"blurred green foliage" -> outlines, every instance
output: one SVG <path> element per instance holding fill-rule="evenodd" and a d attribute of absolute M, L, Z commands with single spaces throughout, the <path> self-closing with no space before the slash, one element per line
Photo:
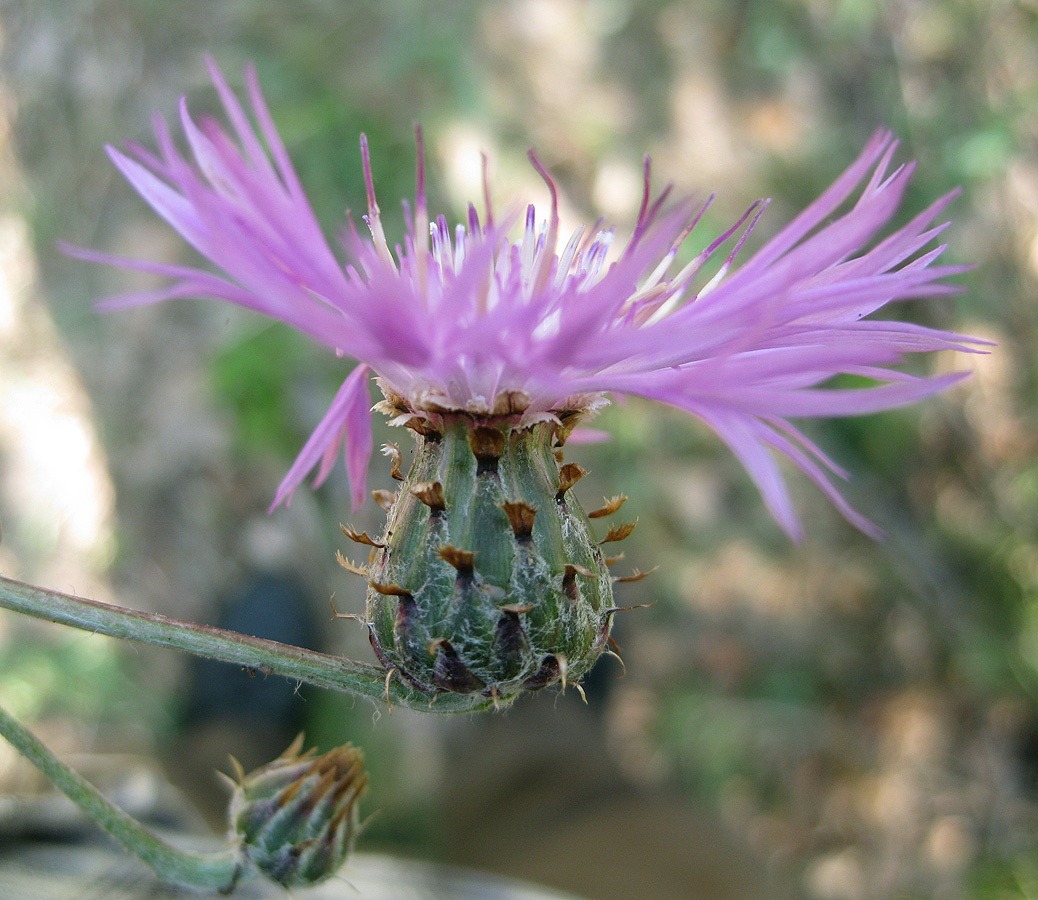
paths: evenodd
<path fill-rule="evenodd" d="M 271 451 L 284 458 L 290 457 L 300 447 L 301 429 L 298 420 L 294 388 L 310 371 L 307 361 L 313 354 L 312 344 L 306 338 L 288 329 L 266 326 L 223 345 L 211 363 L 211 381 L 215 399 L 230 409 L 234 423 L 234 436 L 239 452 Z"/>
<path fill-rule="evenodd" d="M 67 718 L 116 726 L 132 721 L 136 727 L 157 732 L 167 731 L 170 726 L 168 703 L 148 693 L 137 681 L 117 642 L 108 640 L 84 640 L 83 634 L 63 633 L 53 641 L 21 642 L 3 647 L 3 667 L 0 673 L 0 700 L 6 709 L 21 719 L 29 721 L 51 718 Z"/>

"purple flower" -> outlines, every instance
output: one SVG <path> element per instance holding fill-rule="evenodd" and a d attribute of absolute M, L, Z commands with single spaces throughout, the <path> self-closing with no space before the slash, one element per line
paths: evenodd
<path fill-rule="evenodd" d="M 963 374 L 922 377 L 894 369 L 907 354 L 948 349 L 968 351 L 980 343 L 962 335 L 874 316 L 891 301 L 955 292 L 941 280 L 966 268 L 935 264 L 945 246 L 930 247 L 947 224 L 932 225 L 955 194 L 945 196 L 901 227 L 880 236 L 898 208 L 914 166 L 890 167 L 896 144 L 889 132 L 876 132 L 855 161 L 822 195 L 738 267 L 733 261 L 768 203 L 756 202 L 735 225 L 679 269 L 677 254 L 709 205 L 651 195 L 646 161 L 644 200 L 630 238 L 615 248 L 613 230 L 580 228 L 569 237 L 560 234 L 555 183 L 533 155 L 530 159 L 551 190 L 551 207 L 544 218 L 529 206 L 521 230 L 513 217 L 495 220 L 487 191 L 483 219 L 471 205 L 466 222 L 451 228 L 442 216 L 431 222 L 427 212 L 420 132 L 417 195 L 402 244 L 391 247 L 382 228 L 366 140 L 361 138 L 368 209 L 364 236 L 350 222 L 342 240 L 349 262 L 344 264 L 326 241 L 264 102 L 253 69 L 247 72 L 247 88 L 257 131 L 213 63 L 209 68 L 235 136 L 213 121 L 193 122 L 182 100 L 181 122 L 191 156 L 178 151 L 166 123 L 156 118 L 157 154 L 138 146 L 108 151 L 119 170 L 157 213 L 225 274 L 75 250 L 80 257 L 167 276 L 171 282 L 157 290 L 109 298 L 101 306 L 113 310 L 177 297 L 214 296 L 282 320 L 358 363 L 281 484 L 274 503 L 285 502 L 314 466 L 322 483 L 343 444 L 354 503 L 361 503 L 372 442 L 368 380 L 373 372 L 399 425 L 452 410 L 474 416 L 513 415 L 516 428 L 554 417 L 572 423 L 617 395 L 645 396 L 689 412 L 713 428 L 744 464 L 778 522 L 794 539 L 802 533 L 775 456 L 785 456 L 815 482 L 854 525 L 873 534 L 875 528 L 849 507 L 829 479 L 847 476 L 789 420 L 870 413 L 913 402 L 956 383 Z M 863 377 L 868 386 L 847 388 L 825 386 L 840 373 Z M 730 241 L 732 251 L 708 270 Z"/>

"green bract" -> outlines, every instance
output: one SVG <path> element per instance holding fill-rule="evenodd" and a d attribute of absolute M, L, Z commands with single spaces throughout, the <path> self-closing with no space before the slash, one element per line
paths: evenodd
<path fill-rule="evenodd" d="M 569 488 L 586 473 L 577 464 L 562 464 L 558 447 L 566 430 L 556 419 L 514 429 L 506 417 L 480 417 L 446 413 L 410 423 L 418 431 L 415 461 L 403 478 L 402 488 L 392 497 L 385 533 L 378 541 L 344 528 L 349 537 L 373 547 L 369 567 L 342 564 L 368 577 L 366 619 L 375 653 L 390 673 L 433 698 L 439 694 L 470 695 L 472 708 L 558 683 L 577 683 L 608 646 L 612 616 L 612 583 L 602 551 L 592 534 L 589 518 Z M 606 541 L 626 536 L 631 526 L 609 531 Z M 598 513 L 613 512 L 622 501 L 618 498 Z"/>

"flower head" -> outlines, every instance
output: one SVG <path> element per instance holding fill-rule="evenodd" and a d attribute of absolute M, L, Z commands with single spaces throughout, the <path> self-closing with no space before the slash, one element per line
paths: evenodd
<path fill-rule="evenodd" d="M 235 136 L 210 119 L 196 125 L 182 100 L 181 124 L 191 155 L 179 151 L 165 122 L 156 119 L 157 153 L 132 145 L 127 154 L 109 149 L 114 164 L 156 212 L 224 273 L 76 251 L 83 257 L 167 276 L 171 281 L 158 290 L 110 298 L 101 305 L 113 309 L 194 295 L 221 298 L 288 323 L 340 354 L 359 361 L 281 484 L 274 504 L 288 498 L 313 467 L 319 483 L 328 475 L 343 443 L 355 503 L 361 503 L 371 443 L 369 380 L 374 372 L 396 422 L 414 426 L 442 414 L 508 418 L 517 429 L 543 421 L 567 422 L 567 428 L 615 395 L 641 396 L 685 410 L 712 427 L 744 464 L 780 525 L 795 538 L 801 530 L 775 456 L 787 457 L 825 492 L 850 521 L 868 532 L 873 527 L 845 503 L 828 476 L 845 474 L 791 422 L 792 418 L 867 414 L 910 403 L 958 382 L 960 374 L 923 378 L 895 369 L 909 353 L 971 349 L 976 342 L 959 334 L 875 317 L 890 302 L 954 291 L 941 280 L 964 268 L 936 264 L 944 246 L 931 246 L 948 223 L 933 225 L 954 194 L 943 197 L 902 226 L 882 234 L 898 208 L 914 166 L 890 167 L 897 144 L 887 132 L 876 132 L 858 157 L 820 197 L 738 266 L 734 260 L 768 204 L 758 201 L 736 224 L 682 266 L 678 261 L 683 244 L 708 206 L 651 193 L 647 161 L 643 204 L 629 238 L 617 247 L 613 230 L 579 228 L 571 235 L 561 235 L 555 182 L 532 153 L 531 160 L 550 188 L 551 206 L 543 217 L 530 205 L 522 223 L 494 218 L 488 191 L 482 216 L 470 205 L 466 221 L 452 229 L 442 216 L 431 221 L 427 208 L 420 132 L 417 195 L 402 243 L 391 246 L 383 230 L 366 139 L 361 138 L 367 202 L 366 235 L 349 223 L 342 241 L 349 263 L 342 263 L 320 228 L 250 69 L 246 87 L 258 130 L 212 63 L 209 68 Z M 862 376 L 868 387 L 826 387 L 838 375 Z"/>
<path fill-rule="evenodd" d="M 247 775 L 233 757 L 237 778 L 231 781 L 233 792 L 229 808 L 231 839 L 240 842 L 247 860 L 266 877 L 288 888 L 316 884 L 333 876 L 340 870 L 352 848 L 359 830 L 357 803 L 366 791 L 368 778 L 362 752 L 347 743 L 317 757 L 313 749 L 301 754 L 303 736 L 299 735 L 280 757 Z"/>

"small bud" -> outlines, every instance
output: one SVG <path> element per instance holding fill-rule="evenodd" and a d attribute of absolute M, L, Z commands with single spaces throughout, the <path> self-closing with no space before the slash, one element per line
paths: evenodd
<path fill-rule="evenodd" d="M 302 738 L 301 734 L 279 758 L 247 775 L 238 768 L 238 779 L 230 805 L 231 836 L 242 843 L 246 858 L 265 876 L 287 888 L 316 884 L 332 876 L 340 869 L 352 847 L 359 829 L 357 803 L 366 789 L 367 779 L 361 751 L 347 744 L 316 757 L 313 749 L 301 754 Z"/>

